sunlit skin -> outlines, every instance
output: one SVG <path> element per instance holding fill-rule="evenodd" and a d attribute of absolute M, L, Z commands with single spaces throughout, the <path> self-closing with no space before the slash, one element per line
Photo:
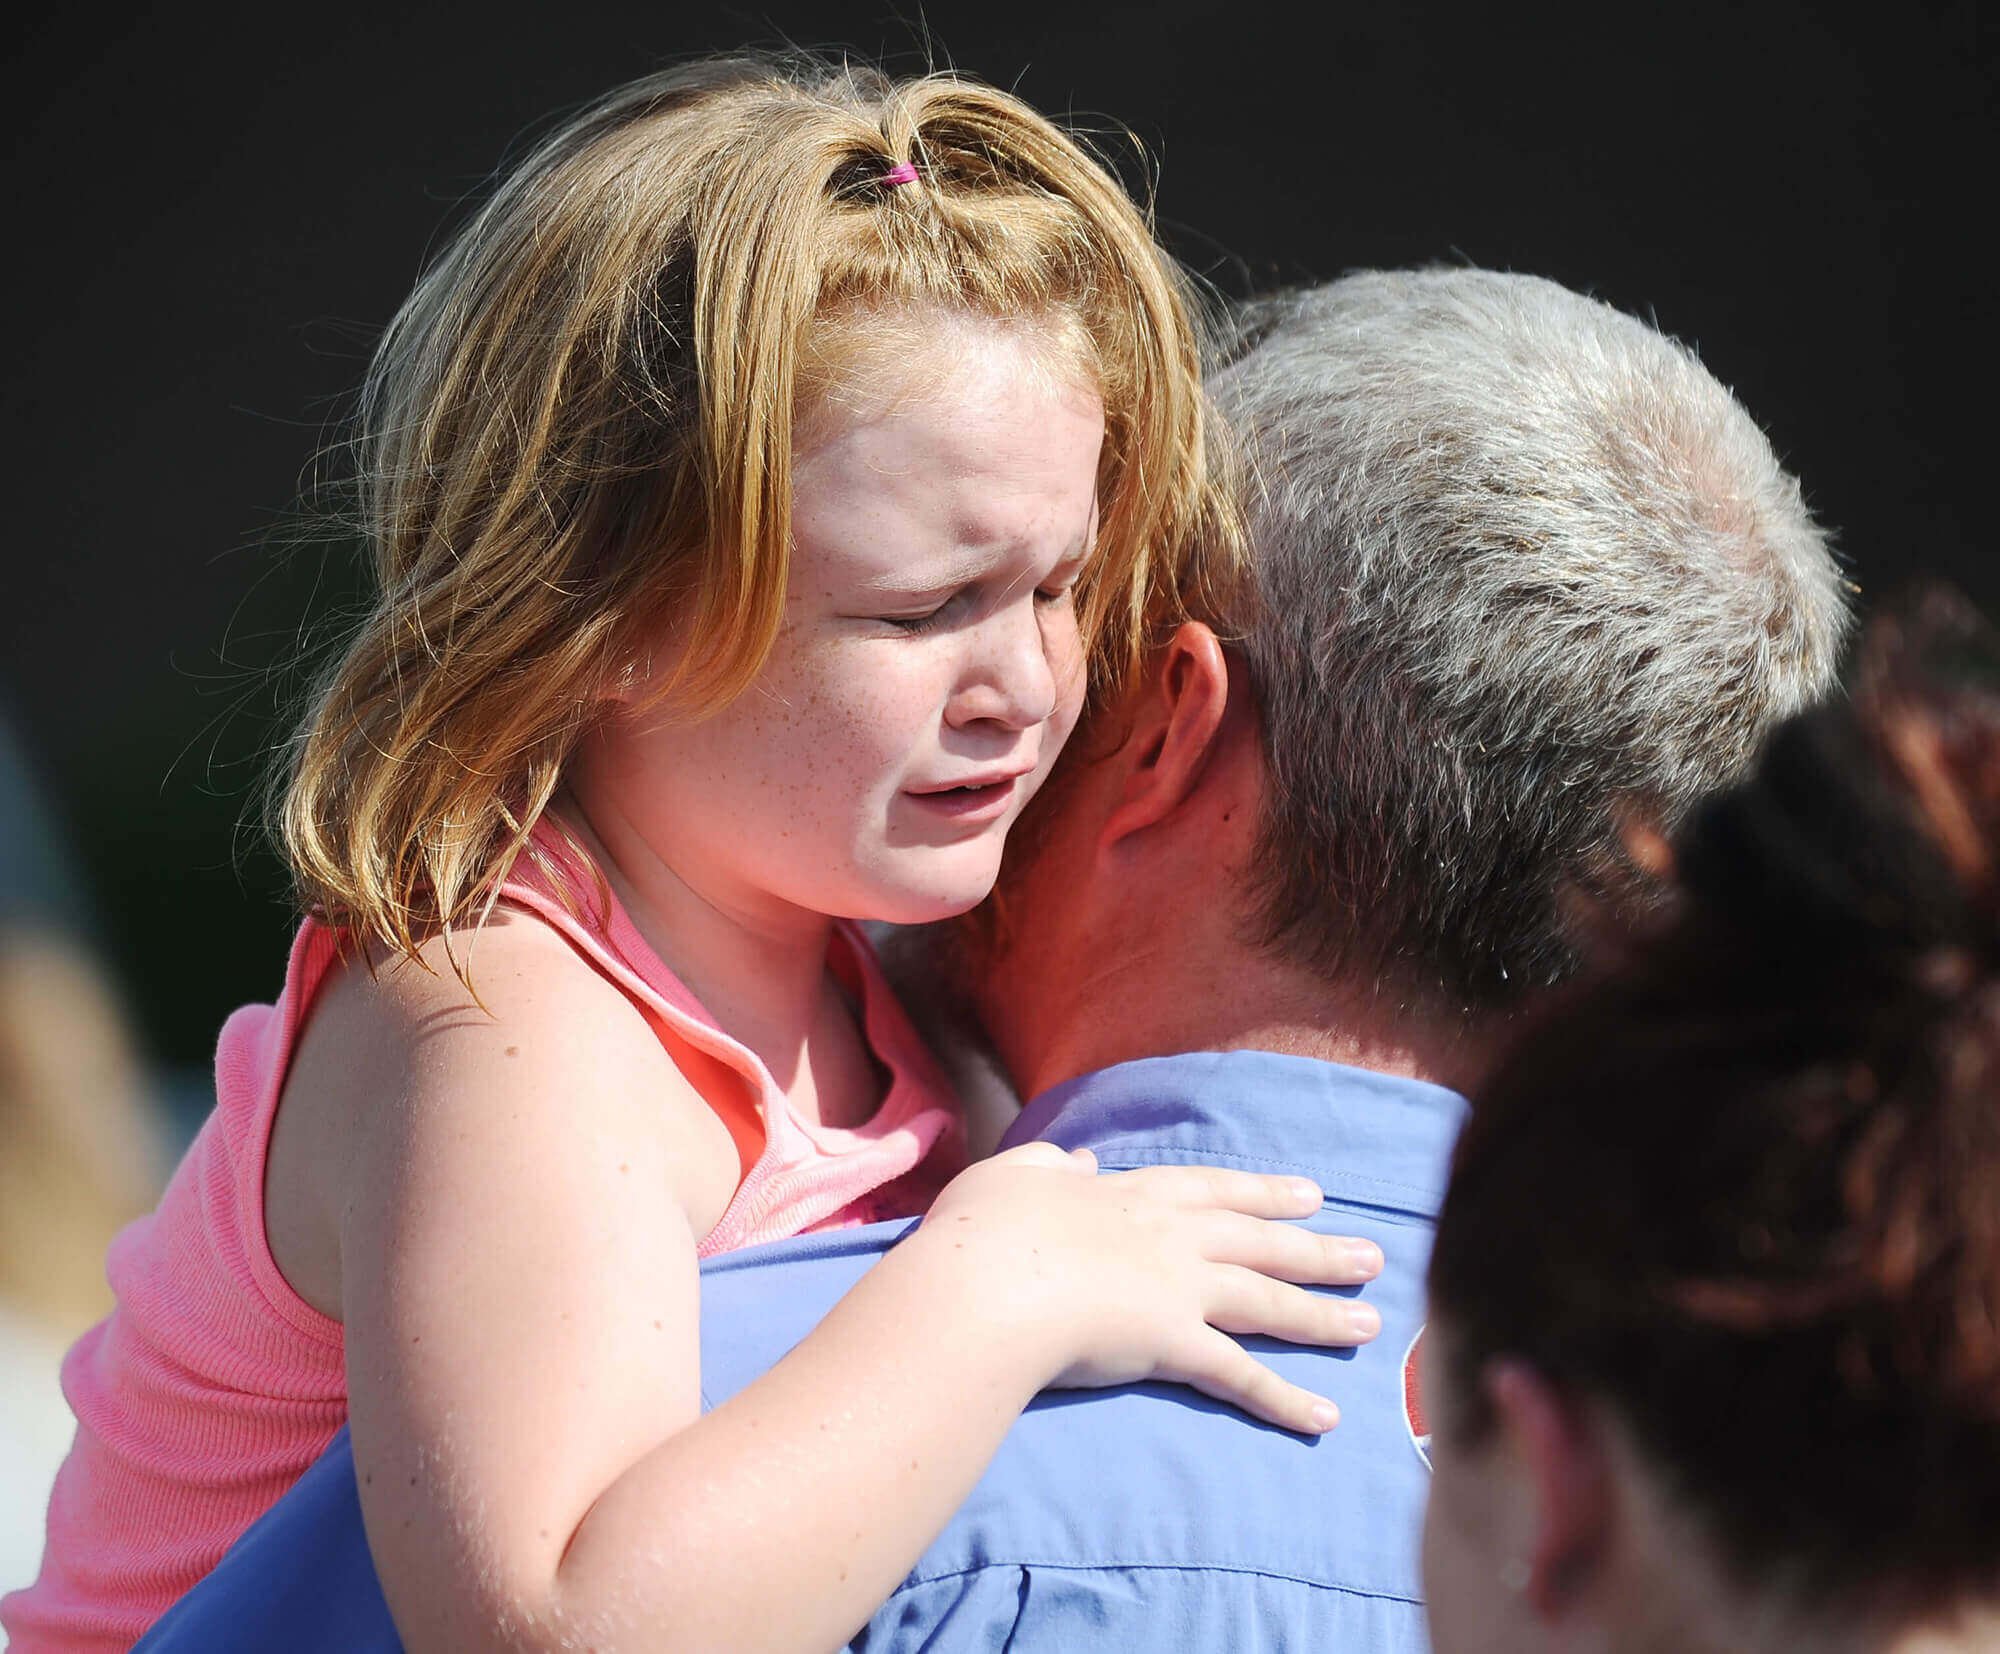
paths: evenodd
<path fill-rule="evenodd" d="M 799 1059 L 775 1031 L 826 1022 L 810 1005 L 827 992 L 820 967 L 830 915 L 918 922 L 960 913 L 985 897 L 997 874 L 1008 828 L 1049 771 L 1076 719 L 1086 677 L 1072 589 L 1094 548 L 1103 408 L 1095 392 L 1003 324 L 961 320 L 904 372 L 863 376 L 873 394 L 802 422 L 793 495 L 794 544 L 782 631 L 752 688 L 717 713 L 692 722 L 646 704 L 646 678 L 578 754 L 569 771 L 570 798 L 641 930 L 721 1022 L 762 1055 L 783 1084 Z M 820 1100 L 823 1119 L 865 1113 L 873 1100 L 837 1083 Z M 663 643 L 653 670 L 671 665 L 671 645 Z"/>
<path fill-rule="evenodd" d="M 267 1235 L 282 1275 L 307 1302 L 343 1324 L 356 1473 L 386 1597 L 411 1651 L 825 1649 L 851 1638 L 964 1498 L 1017 1413 L 1044 1386 L 1178 1380 L 1295 1430 L 1326 1429 L 1333 1409 L 1263 1366 L 1226 1332 L 1352 1344 L 1375 1331 L 1345 1299 L 1301 1290 L 1370 1279 L 1380 1257 L 1280 1221 L 1319 1209 L 1320 1191 L 1300 1179 L 1185 1166 L 1097 1176 L 1090 1156 L 1030 1144 L 960 1172 L 910 1234 L 776 1368 L 715 1409 L 701 1401 L 698 1249 L 739 1187 L 737 1146 L 641 1009 L 549 926 L 503 904 L 470 941 L 476 1003 L 434 938 L 421 961 L 337 966 L 320 992 L 287 1080 L 266 1168 Z M 782 636 L 747 694 L 709 719 L 661 717 L 639 680 L 580 753 L 560 810 L 589 844 L 634 921 L 720 1024 L 761 1058 L 799 1118 L 845 1125 L 878 1105 L 881 1077 L 825 964 L 834 914 L 932 918 L 976 903 L 994 880 L 1007 826 L 1050 766 L 1076 715 L 1084 671 L 1070 586 L 1092 551 L 1103 414 L 1093 393 L 1027 352 L 1006 324 L 955 321 L 894 375 L 867 361 L 827 408 L 801 410 L 795 549 Z"/>

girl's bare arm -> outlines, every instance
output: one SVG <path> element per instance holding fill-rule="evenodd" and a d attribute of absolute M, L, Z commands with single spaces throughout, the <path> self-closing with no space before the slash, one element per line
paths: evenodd
<path fill-rule="evenodd" d="M 399 1628 L 411 1650 L 828 1650 L 849 1638 L 901 1579 L 967 1493 L 1020 1409 L 1044 1385 L 1178 1377 L 1294 1427 L 1314 1428 L 1316 1399 L 1283 1384 L 1216 1329 L 1259 1330 L 1321 1343 L 1366 1337 L 1372 1312 L 1273 1280 L 1352 1282 L 1373 1272 L 1366 1253 L 1263 1217 L 1303 1216 L 1319 1197 L 1289 1180 L 1181 1168 L 1107 1177 L 1045 1145 L 981 1164 L 952 1185 L 921 1229 L 880 1263 L 791 1356 L 720 1409 L 700 1413 L 696 1241 L 720 1199 L 707 1113 L 632 1007 L 583 969 L 554 970 L 534 926 L 483 934 L 475 975 L 489 1018 L 451 977 L 396 970 L 353 1006 L 357 1081 L 372 1101 L 337 1174 L 340 1276 L 357 1472 L 368 1533 Z"/>

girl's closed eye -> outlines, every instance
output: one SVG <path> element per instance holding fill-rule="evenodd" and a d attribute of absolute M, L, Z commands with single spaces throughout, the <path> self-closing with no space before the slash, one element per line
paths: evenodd
<path fill-rule="evenodd" d="M 1036 603 L 1043 605 L 1053 605 L 1073 597 L 1076 582 L 1082 566 L 1076 565 L 1058 573 L 1057 577 L 1037 588 L 1035 595 Z"/>
<path fill-rule="evenodd" d="M 929 610 L 914 615 L 886 615 L 878 618 L 906 635 L 917 635 L 937 629 L 962 613 L 972 593 L 967 589 L 953 594 Z"/>
<path fill-rule="evenodd" d="M 884 614 L 870 617 L 890 626 L 905 635 L 919 635 L 939 629 L 965 616 L 968 611 L 981 603 L 986 587 L 976 583 L 961 587 L 927 609 L 907 614 Z M 1033 600 L 1037 607 L 1052 607 L 1073 597 L 1075 585 L 1089 559 L 1088 553 L 1066 557 L 1033 592 Z"/>

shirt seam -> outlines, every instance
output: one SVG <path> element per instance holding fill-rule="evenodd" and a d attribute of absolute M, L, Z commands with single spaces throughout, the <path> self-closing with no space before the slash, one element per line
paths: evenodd
<path fill-rule="evenodd" d="M 1103 1561 L 1086 1563 L 1043 1560 L 1030 1557 L 1008 1557 L 926 1575 L 911 1575 L 891 1596 L 900 1595 L 911 1589 L 1002 1569 L 1034 1568 L 1071 1573 L 1120 1572 L 1165 1572 L 1224 1575 L 1266 1579 L 1380 1601 L 1391 1602 L 1422 1609 L 1421 1598 L 1287 1573 L 1279 1570 L 1221 1564 Z"/>
<path fill-rule="evenodd" d="M 1180 1151 L 1171 1156 L 1128 1150 L 1109 1152 L 1097 1151 L 1098 1164 L 1107 1169 L 1122 1169 L 1191 1163 L 1274 1168 L 1296 1176 L 1300 1163 L 1297 1159 L 1216 1151 L 1203 1146 L 1190 1151 L 1199 1158 L 1191 1161 L 1182 1157 L 1189 1151 Z M 1359 1188 L 1369 1188 L 1400 1196 L 1420 1204 L 1410 1209 L 1426 1217 L 1433 1216 L 1437 1202 L 1434 1192 L 1421 1187 L 1356 1173 L 1341 1171 L 1330 1175 L 1339 1183 Z"/>

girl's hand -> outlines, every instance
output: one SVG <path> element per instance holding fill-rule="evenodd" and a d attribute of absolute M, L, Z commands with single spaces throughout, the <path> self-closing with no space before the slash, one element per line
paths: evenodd
<path fill-rule="evenodd" d="M 1380 1315 L 1368 1304 L 1304 1291 L 1304 1285 L 1357 1286 L 1380 1273 L 1382 1254 L 1371 1241 L 1316 1234 L 1288 1222 L 1320 1210 L 1322 1191 L 1307 1179 L 1195 1166 L 1165 1166 L 1099 1176 L 1093 1154 L 1033 1142 L 976 1164 L 948 1185 L 905 1248 L 928 1248 L 934 1266 L 955 1279 L 941 1291 L 976 1293 L 1011 1336 L 1039 1346 L 1050 1387 L 1096 1387 L 1153 1379 L 1180 1382 L 1282 1427 L 1317 1434 L 1339 1418 L 1333 1403 L 1285 1381 L 1228 1335 L 1261 1334 L 1303 1344 L 1342 1346 L 1366 1342 L 1380 1329 Z"/>

